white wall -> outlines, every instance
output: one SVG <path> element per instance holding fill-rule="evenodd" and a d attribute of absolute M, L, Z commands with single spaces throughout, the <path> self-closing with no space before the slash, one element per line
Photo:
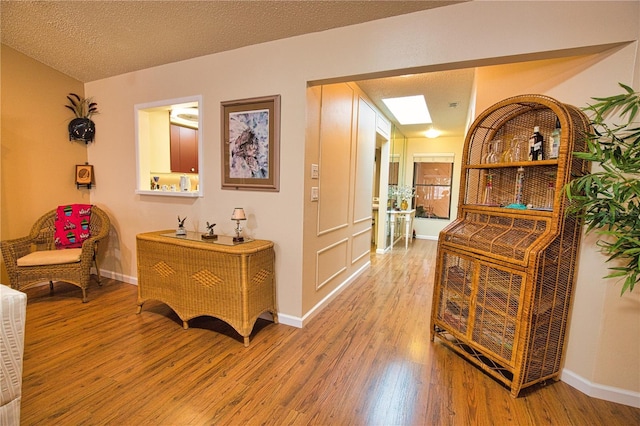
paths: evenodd
<path fill-rule="evenodd" d="M 95 98 L 103 112 L 95 120 L 98 127 L 97 141 L 88 148 L 89 162 L 94 165 L 99 181 L 92 193 L 92 201 L 106 209 L 112 218 L 114 228 L 102 266 L 120 279 L 136 281 L 135 234 L 175 226 L 176 216 L 188 216 L 187 227 L 202 230 L 205 221 L 217 221 L 220 233 L 231 233 L 234 224 L 228 219 L 234 206 L 243 206 L 248 213 L 247 230 L 251 236 L 275 241 L 279 311 L 293 317 L 302 316 L 302 286 L 303 218 L 305 158 L 306 86 L 309 81 L 347 81 L 373 73 L 380 75 L 496 64 L 605 51 L 604 47 L 632 41 L 631 45 L 593 57 L 577 74 L 568 72 L 530 86 L 520 78 L 504 91 L 522 89 L 550 95 L 566 102 L 582 106 L 590 95 L 610 95 L 618 81 L 638 82 L 639 4 L 635 2 L 553 2 L 522 1 L 516 2 L 471 2 L 278 41 L 143 70 L 86 84 L 86 94 Z M 205 197 L 197 199 L 169 199 L 135 195 L 133 104 L 203 94 L 204 165 L 202 186 Z M 281 190 L 277 193 L 220 190 L 220 101 L 281 94 L 282 98 L 281 149 Z M 623 370 L 605 353 L 604 343 L 620 347 L 639 340 L 634 328 L 616 327 L 614 321 L 599 321 L 586 311 L 594 304 L 605 316 L 618 314 L 618 302 L 589 291 L 592 285 L 601 290 L 603 284 L 591 284 L 592 277 L 602 276 L 605 266 L 597 262 L 581 262 L 566 367 L 585 380 L 640 392 L 640 382 L 631 383 L 640 370 L 637 360 L 625 357 Z M 493 96 L 478 99 L 477 111 L 483 111 L 490 97 L 501 96 L 499 90 Z M 583 348 L 595 345 L 596 356 L 586 355 Z M 493 87 L 502 87 L 502 81 L 496 80 Z M 608 327 L 595 335 L 594 329 Z"/>

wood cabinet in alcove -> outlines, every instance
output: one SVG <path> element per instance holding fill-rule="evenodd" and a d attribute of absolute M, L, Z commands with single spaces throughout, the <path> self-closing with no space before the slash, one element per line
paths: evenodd
<path fill-rule="evenodd" d="M 175 173 L 198 173 L 198 130 L 192 128 L 170 124 L 170 151 L 171 171 Z"/>

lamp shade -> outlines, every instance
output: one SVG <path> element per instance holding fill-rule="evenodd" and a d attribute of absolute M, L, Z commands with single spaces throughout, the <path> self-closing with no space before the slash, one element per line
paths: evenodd
<path fill-rule="evenodd" d="M 234 208 L 231 219 L 234 220 L 246 220 L 246 216 L 244 211 L 243 208 Z"/>

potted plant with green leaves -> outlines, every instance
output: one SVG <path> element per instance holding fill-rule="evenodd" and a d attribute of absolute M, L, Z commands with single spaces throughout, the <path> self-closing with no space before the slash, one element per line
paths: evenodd
<path fill-rule="evenodd" d="M 587 152 L 575 152 L 574 156 L 589 161 L 600 166 L 596 171 L 574 179 L 565 188 L 569 201 L 568 212 L 575 214 L 584 219 L 587 233 L 596 232 L 599 238 L 597 243 L 603 253 L 608 256 L 607 262 L 614 261 L 606 278 L 615 278 L 624 279 L 621 295 L 627 291 L 631 292 L 640 279 L 640 122 L 636 121 L 640 108 L 640 94 L 630 87 L 620 83 L 624 93 L 608 97 L 591 98 L 596 102 L 583 109 L 592 116 L 592 132 L 587 135 Z"/>
<path fill-rule="evenodd" d="M 88 143 L 94 140 L 95 134 L 95 123 L 90 119 L 93 115 L 98 113 L 97 103 L 93 102 L 91 98 L 85 98 L 70 92 L 67 98 L 70 103 L 64 106 L 74 112 L 75 118 L 71 120 L 68 126 L 69 136 L 69 140 L 79 140 Z"/>

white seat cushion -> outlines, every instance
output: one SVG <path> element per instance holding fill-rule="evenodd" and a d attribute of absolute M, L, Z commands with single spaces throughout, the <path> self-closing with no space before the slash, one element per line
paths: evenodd
<path fill-rule="evenodd" d="M 17 260 L 17 266 L 33 266 L 48 265 L 74 263 L 79 262 L 82 250 L 81 248 L 73 248 L 69 249 L 53 250 L 36 251 L 22 257 Z"/>

